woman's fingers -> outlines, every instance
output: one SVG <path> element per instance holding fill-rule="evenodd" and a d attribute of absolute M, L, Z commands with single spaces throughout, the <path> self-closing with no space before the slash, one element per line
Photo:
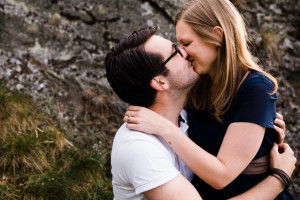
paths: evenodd
<path fill-rule="evenodd" d="M 291 148 L 287 143 L 282 143 L 278 145 L 279 149 L 284 153 L 289 153 L 293 156 L 294 156 L 294 152 Z"/>
<path fill-rule="evenodd" d="M 138 128 L 141 127 L 137 124 L 131 123 L 127 123 L 126 126 L 129 130 L 130 129 L 138 131 L 143 131 Z"/>
<path fill-rule="evenodd" d="M 137 121 L 136 117 L 135 117 L 132 115 L 125 115 L 123 119 L 124 122 L 129 123 L 137 123 Z"/>
<path fill-rule="evenodd" d="M 135 106 L 130 106 L 125 113 L 124 118 L 123 116 L 123 121 L 129 123 L 137 123 L 138 121 L 138 119 L 142 120 L 150 117 L 153 111 L 151 113 L 149 109 L 143 107 Z"/>
<path fill-rule="evenodd" d="M 277 118 L 276 118 L 274 122 L 274 124 L 275 124 L 284 130 L 285 130 L 285 122 L 284 121 Z"/>
<path fill-rule="evenodd" d="M 279 113 L 277 113 L 277 118 L 281 120 L 283 120 L 283 116 Z"/>
<path fill-rule="evenodd" d="M 127 110 L 128 111 L 138 111 L 142 109 L 143 107 L 138 106 L 134 106 L 132 105 L 128 107 Z"/>
<path fill-rule="evenodd" d="M 127 110 L 124 116 L 123 121 L 129 123 L 137 123 L 137 119 L 140 115 L 139 111 Z"/>
<path fill-rule="evenodd" d="M 271 156 L 271 168 L 278 168 L 284 171 L 290 176 L 291 176 L 295 168 L 295 163 L 296 165 L 297 160 L 294 155 L 294 153 L 293 151 L 288 144 L 284 143 L 280 143 L 282 144 L 274 144 L 270 154 Z"/>
<path fill-rule="evenodd" d="M 163 135 L 168 128 L 165 128 L 169 126 L 174 126 L 174 124 L 159 114 L 149 109 L 144 107 L 134 106 L 129 106 L 127 110 L 124 117 L 123 116 L 123 121 L 127 123 L 126 127 L 132 130 L 134 130 L 150 134 Z"/>
<path fill-rule="evenodd" d="M 285 135 L 285 122 L 283 120 L 282 114 L 281 116 L 278 112 L 277 114 L 277 117 L 274 122 L 274 127 L 277 132 L 279 136 L 279 141 L 277 142 L 282 143 L 284 141 Z"/>
<path fill-rule="evenodd" d="M 133 111 L 126 111 L 125 114 L 125 116 L 130 116 L 128 115 L 138 117 L 139 116 L 139 112 Z"/>
<path fill-rule="evenodd" d="M 276 143 L 275 142 L 271 150 L 270 154 L 273 155 L 277 152 L 278 152 L 278 144 Z"/>
<path fill-rule="evenodd" d="M 278 143 L 282 143 L 283 142 L 285 137 L 285 133 L 284 130 L 275 125 L 274 126 L 274 127 L 277 133 L 278 133 L 278 139 L 279 137 L 278 142 Z"/>

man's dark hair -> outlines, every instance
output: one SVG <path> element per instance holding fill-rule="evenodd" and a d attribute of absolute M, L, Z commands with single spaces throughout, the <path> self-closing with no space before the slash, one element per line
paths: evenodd
<path fill-rule="evenodd" d="M 105 62 L 107 79 L 114 91 L 121 99 L 130 104 L 139 106 L 150 107 L 154 102 L 157 91 L 150 86 L 150 81 L 156 76 L 160 74 L 167 76 L 169 70 L 164 66 L 162 66 L 163 58 L 161 54 L 146 52 L 144 45 L 149 38 L 154 35 L 156 31 L 156 27 L 149 27 L 134 32 L 128 37 L 123 39 L 112 48 L 110 52 L 106 55 Z"/>

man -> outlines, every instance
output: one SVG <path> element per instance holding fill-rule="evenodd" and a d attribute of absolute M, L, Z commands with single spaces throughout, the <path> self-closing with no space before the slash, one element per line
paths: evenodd
<path fill-rule="evenodd" d="M 187 133 L 188 126 L 186 122 L 186 112 L 182 110 L 187 94 L 197 80 L 199 75 L 194 71 L 190 61 L 186 59 L 187 56 L 186 52 L 179 48 L 168 40 L 155 35 L 156 29 L 150 27 L 135 32 L 127 38 L 118 43 L 106 57 L 105 62 L 108 81 L 118 96 L 126 102 L 130 104 L 146 107 L 162 115 L 181 128 L 184 133 Z M 158 136 L 145 134 L 127 129 L 124 123 L 118 131 L 114 140 L 111 158 L 113 181 L 113 187 L 115 199 L 129 199 L 133 200 L 138 199 L 182 199 L 189 200 L 202 199 L 190 182 L 194 174 L 191 171 L 170 148 L 164 139 Z M 245 193 L 232 199 L 274 199 L 283 189 L 283 185 L 274 177 L 270 176 L 255 187 Z M 272 167 L 280 168 L 290 174 L 292 173 L 296 161 L 290 148 L 286 145 L 282 145 L 284 153 L 279 155 L 276 144 L 272 151 L 274 159 Z M 130 117 L 126 120 L 130 122 Z"/>

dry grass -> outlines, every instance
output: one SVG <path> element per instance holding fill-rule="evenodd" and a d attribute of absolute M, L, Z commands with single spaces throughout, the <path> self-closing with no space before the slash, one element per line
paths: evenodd
<path fill-rule="evenodd" d="M 231 2 L 236 6 L 241 9 L 244 8 L 245 4 L 245 0 L 235 0 Z"/>
<path fill-rule="evenodd" d="M 32 106 L 35 104 L 29 97 L 12 92 L 0 87 L 0 169 L 0 199 L 48 200 L 53 199 L 57 200 L 78 199 L 112 199 L 112 193 L 111 180 L 106 177 L 106 170 L 99 159 L 94 158 L 88 153 L 82 153 L 71 144 L 65 137 L 64 130 L 60 130 L 55 123 L 50 120 L 51 118 L 44 115 L 41 111 L 38 106 Z"/>
<path fill-rule="evenodd" d="M 280 61 L 281 53 L 278 47 L 279 45 L 280 38 L 278 36 L 277 32 L 262 32 L 264 33 L 260 33 L 260 35 L 262 38 L 262 44 L 264 49 L 267 53 L 269 57 L 269 58 L 273 59 L 277 61 Z"/>

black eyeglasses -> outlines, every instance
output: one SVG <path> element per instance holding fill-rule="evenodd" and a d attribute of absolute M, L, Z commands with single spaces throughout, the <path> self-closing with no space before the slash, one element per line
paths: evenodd
<path fill-rule="evenodd" d="M 162 63 L 162 67 L 163 66 L 171 59 L 178 53 L 183 57 L 183 55 L 180 50 L 176 44 L 172 44 L 172 45 L 175 49 L 175 50 L 171 55 L 166 61 Z"/>

